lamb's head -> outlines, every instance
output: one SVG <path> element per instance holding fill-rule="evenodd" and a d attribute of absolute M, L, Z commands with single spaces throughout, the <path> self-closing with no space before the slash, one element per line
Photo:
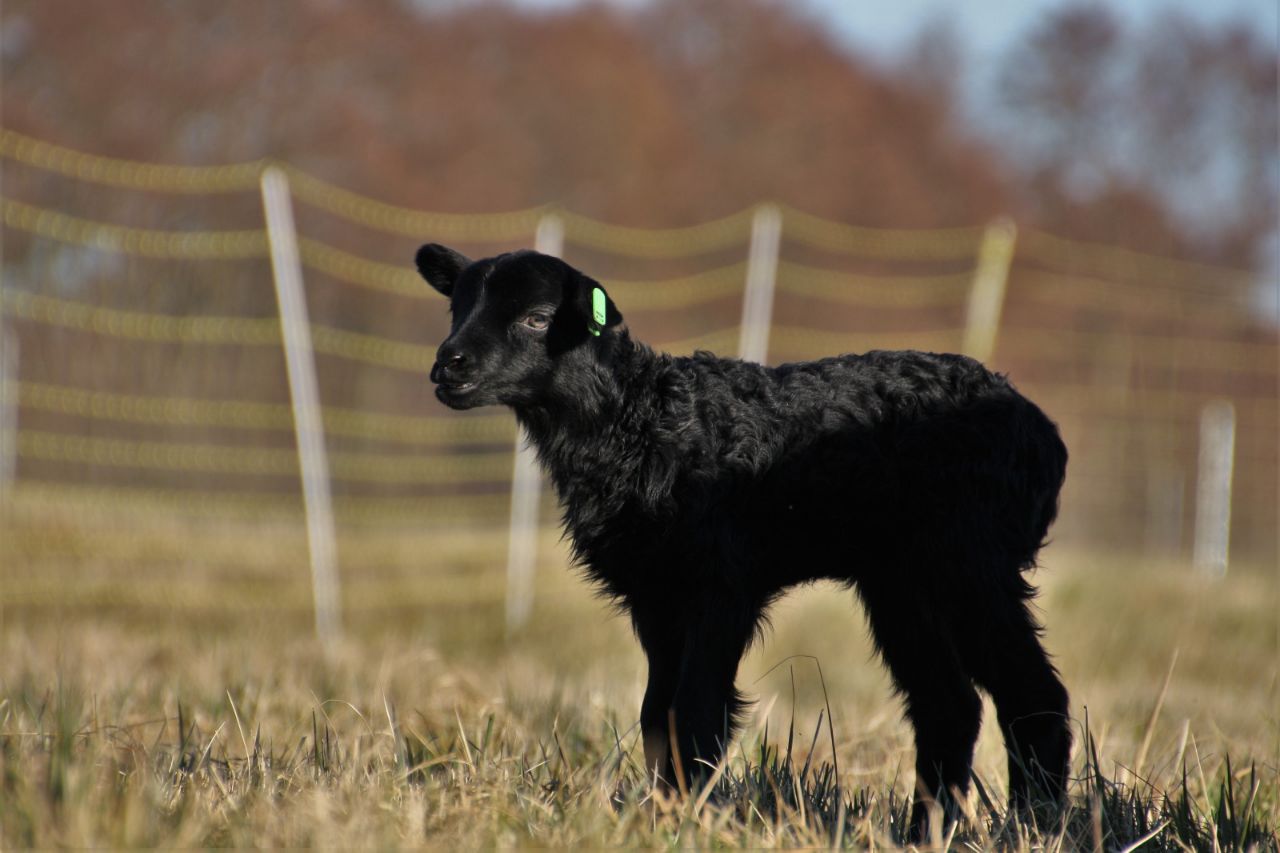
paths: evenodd
<path fill-rule="evenodd" d="M 578 371 L 598 343 L 617 333 L 623 318 L 600 285 L 560 259 L 530 251 L 515 252 L 473 262 L 461 254 L 438 244 L 427 244 L 417 251 L 416 261 L 419 272 L 434 289 L 450 299 L 451 332 L 439 348 L 431 373 L 438 399 L 456 410 L 500 403 L 511 406 L 536 405 L 557 388 L 564 389 L 566 372 Z"/>

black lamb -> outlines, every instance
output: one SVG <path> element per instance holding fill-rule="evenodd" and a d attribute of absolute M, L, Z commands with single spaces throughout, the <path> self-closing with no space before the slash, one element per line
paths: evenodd
<path fill-rule="evenodd" d="M 1004 378 L 963 355 L 879 351 L 769 367 L 705 353 L 673 358 L 632 340 L 618 310 L 599 284 L 557 258 L 524 250 L 474 262 L 443 246 L 421 247 L 415 260 L 424 279 L 451 300 L 452 326 L 431 372 L 438 399 L 456 410 L 501 403 L 515 411 L 558 493 L 575 555 L 588 577 L 627 611 L 650 666 L 640 717 L 647 766 L 666 785 L 689 782 L 715 765 L 740 721 L 745 701 L 735 688 L 736 670 L 772 602 L 794 585 L 828 578 L 854 587 L 864 604 L 871 632 L 901 694 L 915 732 L 917 795 L 910 822 L 917 837 L 927 826 L 929 801 L 941 802 L 950 818 L 968 789 L 982 706 L 974 685 L 991 694 L 1007 747 L 1011 802 L 1019 810 L 1062 801 L 1071 745 L 1067 693 L 1039 640 L 1041 629 L 1028 605 L 1035 591 L 1025 578 L 1056 514 L 1068 454 L 1055 425 Z"/>

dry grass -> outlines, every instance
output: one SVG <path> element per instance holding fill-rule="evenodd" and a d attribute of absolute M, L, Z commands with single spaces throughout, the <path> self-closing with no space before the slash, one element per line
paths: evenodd
<path fill-rule="evenodd" d="M 557 564 L 564 553 L 547 537 L 534 621 L 511 642 L 503 638 L 499 533 L 408 533 L 400 528 L 349 532 L 342 543 L 349 633 L 326 657 L 310 638 L 297 526 L 286 519 L 200 529 L 176 522 L 141 530 L 107 513 L 96 525 L 58 513 L 13 510 L 0 517 L 0 847 L 232 845 L 240 846 L 575 845 L 894 846 L 912 776 L 910 736 L 867 642 L 861 615 L 849 594 L 827 587 L 800 591 L 776 609 L 774 632 L 744 663 L 739 683 L 757 698 L 756 717 L 735 749 L 713 796 L 674 803 L 650 796 L 637 769 L 636 721 L 644 661 L 623 623 Z M 1154 565 L 1051 549 L 1040 577 L 1048 640 L 1070 688 L 1080 731 L 1071 821 L 1066 835 L 1020 836 L 1002 821 L 1003 754 L 993 725 L 984 729 L 976 769 L 991 803 L 975 792 L 972 820 L 952 844 L 973 847 L 1123 847 L 1157 829 L 1143 850 L 1254 843 L 1274 849 L 1280 820 L 1280 587 L 1274 569 L 1239 566 L 1222 582 L 1207 582 L 1180 564 Z M 835 719 L 826 726 L 823 685 Z M 831 773 L 831 737 L 840 773 Z"/>

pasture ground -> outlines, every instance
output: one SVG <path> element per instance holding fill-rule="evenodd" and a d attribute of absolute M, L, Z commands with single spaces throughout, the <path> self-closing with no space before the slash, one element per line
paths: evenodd
<path fill-rule="evenodd" d="M 0 516 L 0 847 L 115 846 L 689 845 L 893 847 L 913 779 L 910 734 L 870 644 L 853 594 L 830 586 L 797 591 L 774 610 L 774 628 L 743 665 L 738 684 L 756 698 L 755 717 L 734 749 L 714 795 L 677 801 L 648 795 L 639 770 L 636 727 L 645 667 L 627 625 L 574 576 L 554 535 L 545 536 L 533 623 L 510 641 L 502 636 L 502 533 L 368 532 L 343 539 L 347 633 L 326 656 L 311 637 L 298 530 L 259 519 L 256 528 L 130 530 L 106 521 L 90 536 L 55 513 L 17 504 Z M 1235 564 L 1226 579 L 1210 582 L 1179 562 L 1154 563 L 1051 546 L 1037 575 L 1048 644 L 1071 691 L 1077 732 L 1070 826 L 1029 837 L 1003 825 L 1004 756 L 989 704 L 975 766 L 983 789 L 971 796 L 972 819 L 953 845 L 1118 849 L 1150 835 L 1145 850 L 1280 845 L 1280 585 L 1275 568 Z M 284 572 L 300 580 L 293 586 L 272 581 Z"/>

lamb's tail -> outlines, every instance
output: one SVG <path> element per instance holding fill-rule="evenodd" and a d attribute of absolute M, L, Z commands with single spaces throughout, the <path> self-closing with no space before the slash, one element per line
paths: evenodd
<path fill-rule="evenodd" d="M 1058 515 L 1060 492 L 1065 481 L 1068 451 L 1056 424 L 1032 404 L 1032 422 L 1026 443 L 1028 474 L 1027 478 L 1029 517 L 1031 528 L 1029 540 L 1034 550 L 1024 560 L 1023 569 L 1029 569 L 1035 565 L 1035 555 L 1048 541 L 1048 532 Z"/>

